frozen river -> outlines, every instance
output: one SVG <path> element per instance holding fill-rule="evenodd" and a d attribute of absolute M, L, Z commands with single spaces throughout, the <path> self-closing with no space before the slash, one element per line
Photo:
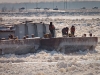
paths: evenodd
<path fill-rule="evenodd" d="M 83 52 L 81 51 L 74 53 L 67 54 L 59 53 L 53 50 L 54 51 L 49 51 L 45 50 L 39 51 L 40 52 L 30 54 L 30 53 L 23 55 L 17 55 L 13 54 L 1 55 L 0 58 L 0 75 L 100 75 L 100 40 L 99 38 L 99 43 L 94 51 L 87 51 Z M 43 15 L 41 15 L 38 17 L 34 16 L 30 17 L 13 17 L 15 16 L 9 17 L 5 16 L 3 17 L 4 21 L 4 23 L 14 23 L 19 21 L 32 20 L 35 22 L 41 22 L 50 23 L 48 22 L 52 21 L 56 28 L 57 29 L 56 32 L 57 37 L 61 37 L 62 36 L 61 31 L 62 28 L 68 26 L 69 28 L 73 25 L 75 25 L 76 29 L 75 35 L 81 37 L 82 35 L 82 34 L 86 33 L 87 35 L 88 36 L 91 31 L 93 34 L 93 36 L 100 37 L 100 19 L 96 19 L 100 17 L 98 16 L 61 16 L 60 14 L 57 16 L 43 17 Z"/>

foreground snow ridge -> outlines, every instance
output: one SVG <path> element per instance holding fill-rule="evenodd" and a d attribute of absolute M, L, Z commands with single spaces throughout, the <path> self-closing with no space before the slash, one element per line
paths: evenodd
<path fill-rule="evenodd" d="M 32 54 L 20 55 L 9 54 L 1 56 L 0 57 L 0 72 L 1 70 L 0 74 L 3 75 L 9 74 L 12 75 L 26 75 L 24 74 L 29 75 L 34 75 L 32 74 L 37 75 L 67 75 L 65 74 L 72 75 L 99 75 L 100 73 L 100 67 L 97 66 L 100 66 L 100 52 L 91 51 L 91 52 L 86 51 L 84 52 L 80 52 L 82 51 L 75 53 L 66 55 L 66 54 L 55 52 L 57 51 L 52 51 L 50 52 L 46 50 L 42 51 L 41 51 L 37 53 Z M 100 48 L 99 46 L 97 49 Z"/>

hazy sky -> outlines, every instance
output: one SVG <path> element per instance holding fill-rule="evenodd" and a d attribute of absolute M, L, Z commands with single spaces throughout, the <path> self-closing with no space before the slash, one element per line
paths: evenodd
<path fill-rule="evenodd" d="M 0 0 L 0 3 L 5 3 L 3 2 L 11 3 L 15 3 L 18 2 L 16 3 L 25 2 L 43 2 L 41 1 L 45 2 L 58 1 L 65 1 L 63 0 Z M 100 1 L 100 0 L 64 0 L 67 1 Z"/>

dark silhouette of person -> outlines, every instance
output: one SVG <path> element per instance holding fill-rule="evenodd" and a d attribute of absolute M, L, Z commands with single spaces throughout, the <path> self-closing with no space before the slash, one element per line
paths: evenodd
<path fill-rule="evenodd" d="M 75 32 L 75 26 L 72 26 L 71 29 L 71 35 L 74 36 Z"/>
<path fill-rule="evenodd" d="M 66 27 L 62 29 L 62 33 L 63 37 L 64 35 L 68 36 L 68 33 L 69 29 L 70 28 Z"/>
<path fill-rule="evenodd" d="M 55 34 L 55 26 L 51 23 L 53 22 L 50 22 L 49 29 L 52 36 L 53 38 Z"/>
<path fill-rule="evenodd" d="M 14 37 L 13 33 L 12 35 L 11 33 L 9 36 L 9 39 L 13 39 Z"/>

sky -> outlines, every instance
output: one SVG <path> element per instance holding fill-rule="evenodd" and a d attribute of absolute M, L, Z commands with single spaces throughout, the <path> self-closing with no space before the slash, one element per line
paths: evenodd
<path fill-rule="evenodd" d="M 65 1 L 63 0 L 0 0 L 0 3 L 14 3 L 27 2 L 46 2 L 59 1 Z M 100 1 L 100 0 L 64 0 L 67 1 Z"/>

